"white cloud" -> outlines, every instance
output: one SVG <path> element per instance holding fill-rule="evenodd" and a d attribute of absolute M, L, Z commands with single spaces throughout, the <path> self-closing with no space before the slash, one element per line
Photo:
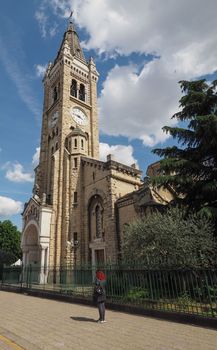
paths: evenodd
<path fill-rule="evenodd" d="M 72 0 L 71 5 L 75 10 L 75 18 L 79 26 L 85 27 L 89 33 L 89 37 L 85 43 L 87 48 L 96 49 L 102 52 L 117 51 L 123 54 L 129 54 L 133 52 L 152 53 L 162 56 L 172 57 L 181 54 L 182 60 L 182 66 L 189 66 L 189 57 L 199 64 L 200 68 L 193 65 L 191 67 L 191 72 L 200 72 L 209 67 L 209 69 L 216 69 L 217 64 L 215 59 L 217 50 L 217 38 L 213 29 L 216 25 L 216 20 L 215 15 L 217 7 L 215 0 L 209 0 L 208 4 L 200 0 L 183 1 L 165 0 L 162 4 L 162 0 L 136 0 L 136 3 L 129 0 L 106 0 L 102 1 L 96 0 Z M 212 54 L 207 55 L 207 51 Z"/>
<path fill-rule="evenodd" d="M 50 37 L 53 37 L 57 34 L 58 30 L 58 26 L 55 22 L 53 25 L 53 27 L 52 25 L 49 29 L 49 33 Z"/>
<path fill-rule="evenodd" d="M 32 163 L 35 168 L 39 163 L 40 149 L 40 147 L 37 147 L 32 159 Z"/>
<path fill-rule="evenodd" d="M 31 83 L 27 73 L 22 68 L 24 61 L 24 53 L 19 42 L 19 38 L 14 36 L 11 43 L 8 37 L 7 43 L 0 37 L 0 42 L 1 52 L 0 59 L 7 73 L 17 88 L 17 92 L 21 99 L 27 107 L 33 114 L 38 119 L 41 113 L 41 111 L 37 101 L 35 100 L 34 93 L 31 88 Z M 13 34 L 14 32 L 12 27 Z"/>
<path fill-rule="evenodd" d="M 75 2 L 71 0 L 43 0 L 44 7 L 47 4 L 49 4 L 55 14 L 63 17 L 67 17 L 68 18 L 70 13 L 73 8 L 74 10 L 77 5 L 76 4 L 76 0 Z"/>
<path fill-rule="evenodd" d="M 33 182 L 34 180 L 32 173 L 25 173 L 22 165 L 19 163 L 18 162 L 14 164 L 8 162 L 1 168 L 6 170 L 6 174 L 5 177 L 10 181 L 18 183 L 27 182 Z"/>
<path fill-rule="evenodd" d="M 15 215 L 21 213 L 22 209 L 22 202 L 18 201 L 16 201 L 8 197 L 0 196 L 0 216 L 8 216 Z"/>
<path fill-rule="evenodd" d="M 36 66 L 35 64 L 36 73 L 37 77 L 44 77 L 45 71 L 46 73 L 47 65 L 48 64 L 43 65 L 37 64 Z"/>
<path fill-rule="evenodd" d="M 49 37 L 47 36 L 54 37 L 58 31 L 58 27 L 57 23 L 52 21 L 50 17 L 50 5 L 52 8 L 54 13 L 56 11 L 56 7 L 55 4 L 56 0 L 43 0 L 39 8 L 35 13 L 35 17 L 38 23 L 42 38 L 44 38 Z M 67 2 L 66 0 L 65 3 L 61 5 L 61 1 L 58 1 L 58 8 L 57 6 L 58 11 L 58 15 L 60 15 L 61 8 L 65 7 Z"/>
<path fill-rule="evenodd" d="M 106 143 L 100 143 L 99 151 L 100 155 L 100 160 L 105 161 L 106 161 L 107 155 L 112 154 L 114 155 L 114 160 L 116 160 L 116 161 L 130 166 L 133 164 L 137 164 L 137 160 L 133 157 L 133 147 L 130 145 L 127 146 L 123 145 L 113 145 L 111 146 Z"/>
<path fill-rule="evenodd" d="M 139 74 L 135 66 L 116 67 L 110 71 L 109 75 L 104 83 L 99 102 L 100 104 L 100 125 L 103 132 L 110 135 L 126 135 L 130 138 L 138 138 L 142 140 L 145 145 L 152 146 L 159 142 L 165 141 L 168 136 L 162 132 L 162 126 L 167 124 L 176 123 L 169 118 L 178 110 L 178 101 L 180 97 L 180 92 L 178 84 L 176 84 L 177 78 L 177 74 L 167 71 L 161 60 L 157 59 L 146 64 Z"/>
<path fill-rule="evenodd" d="M 161 131 L 162 126 L 174 123 L 170 118 L 178 109 L 179 100 L 181 92 L 177 81 L 185 79 L 189 80 L 203 75 L 210 74 L 217 70 L 217 38 L 214 28 L 216 28 L 216 15 L 217 5 L 216 0 L 211 0 L 207 2 L 200 0 L 184 0 L 180 1 L 168 0 L 113 0 L 69 0 L 64 2 L 60 0 L 50 0 L 49 3 L 55 13 L 67 17 L 70 8 L 74 9 L 74 19 L 77 25 L 87 31 L 88 36 L 83 45 L 88 49 L 94 49 L 100 53 L 105 52 L 106 56 L 125 55 L 129 55 L 133 52 L 145 54 L 151 54 L 158 58 L 149 63 L 144 62 L 141 72 L 134 66 L 119 67 L 117 66 L 110 71 L 104 83 L 100 98 L 100 123 L 102 132 L 111 135 L 122 135 L 132 138 L 139 138 L 147 145 L 152 146 L 164 141 L 168 136 Z"/>
<path fill-rule="evenodd" d="M 42 37 L 45 38 L 47 35 L 47 25 L 48 17 L 46 16 L 44 11 L 42 7 L 40 10 L 36 11 L 35 16 L 35 17 L 38 22 Z"/>

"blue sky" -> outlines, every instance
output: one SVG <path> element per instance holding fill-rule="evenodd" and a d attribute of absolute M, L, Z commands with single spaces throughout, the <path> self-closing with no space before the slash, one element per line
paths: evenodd
<path fill-rule="evenodd" d="M 172 125 L 171 117 L 178 109 L 178 101 L 181 95 L 177 81 L 185 79 L 195 79 L 204 76 L 211 80 L 216 77 L 217 61 L 216 11 L 217 5 L 216 0 L 210 0 L 206 3 L 202 0 L 72 0 L 8 0 L 1 3 L 0 24 L 0 99 L 1 103 L 0 122 L 1 137 L 0 142 L 0 220 L 10 219 L 21 229 L 21 215 L 23 204 L 30 198 L 33 185 L 33 170 L 37 163 L 37 151 L 40 144 L 40 135 L 43 94 L 42 78 L 46 64 L 54 59 L 67 26 L 67 19 L 71 10 L 74 10 L 73 18 L 87 59 L 93 56 L 100 74 L 98 89 L 100 132 L 100 156 L 103 160 L 108 153 L 113 153 L 117 160 L 129 165 L 136 162 L 145 175 L 147 166 L 158 159 L 151 151 L 155 147 L 164 147 L 175 142 L 162 132 L 163 125 Z"/>

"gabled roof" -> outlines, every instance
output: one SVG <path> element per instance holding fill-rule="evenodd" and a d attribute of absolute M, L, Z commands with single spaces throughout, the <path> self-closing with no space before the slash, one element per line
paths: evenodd
<path fill-rule="evenodd" d="M 40 201 L 34 196 L 35 197 L 31 197 L 28 202 L 27 201 L 24 205 L 23 213 L 22 211 L 21 215 L 24 215 L 28 208 L 33 204 L 37 206 L 41 205 L 40 204 Z"/>

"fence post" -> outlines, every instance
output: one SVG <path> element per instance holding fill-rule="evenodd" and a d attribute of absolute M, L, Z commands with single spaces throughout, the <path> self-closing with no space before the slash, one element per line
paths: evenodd
<path fill-rule="evenodd" d="M 2 287 L 4 283 L 4 264 L 2 267 Z"/>
<path fill-rule="evenodd" d="M 151 296 L 151 300 L 155 299 L 154 298 L 153 292 L 152 281 L 152 277 L 151 272 L 149 267 L 148 268 L 149 283 Z"/>
<path fill-rule="evenodd" d="M 23 266 L 22 264 L 21 270 L 20 283 L 21 292 L 22 292 L 23 284 Z"/>
<path fill-rule="evenodd" d="M 210 305 L 212 317 L 215 317 L 214 312 L 212 306 L 212 302 L 210 294 L 209 285 L 208 286 L 207 276 L 205 270 L 204 271 L 205 282 L 206 284 L 207 292 Z"/>
<path fill-rule="evenodd" d="M 30 263 L 30 282 L 29 287 L 31 290 L 32 280 L 32 266 Z"/>

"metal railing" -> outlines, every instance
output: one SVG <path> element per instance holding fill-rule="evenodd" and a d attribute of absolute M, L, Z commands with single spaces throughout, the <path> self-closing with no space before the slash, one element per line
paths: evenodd
<path fill-rule="evenodd" d="M 163 269 L 135 267 L 115 265 L 99 267 L 106 275 L 106 290 L 107 300 L 113 303 L 125 305 L 132 305 L 147 309 L 178 312 L 182 313 L 195 314 L 207 317 L 217 317 L 217 268 L 173 269 Z M 81 266 L 74 269 L 61 266 L 57 268 L 52 268 L 34 267 L 30 265 L 24 268 L 18 267 L 4 267 L 2 275 L 2 285 L 11 285 L 27 289 L 39 289 L 88 299 L 92 299 L 93 284 L 96 268 L 94 267 Z"/>

